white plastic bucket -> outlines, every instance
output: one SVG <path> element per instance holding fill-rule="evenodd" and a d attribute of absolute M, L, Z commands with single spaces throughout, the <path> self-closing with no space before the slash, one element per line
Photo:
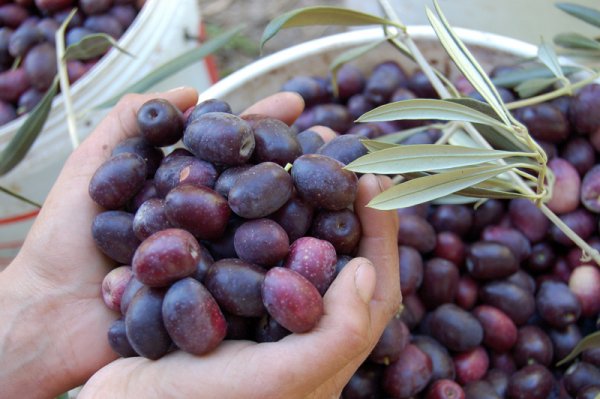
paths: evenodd
<path fill-rule="evenodd" d="M 201 94 L 199 102 L 213 97 L 228 101 L 234 110 L 239 112 L 254 102 L 278 91 L 287 80 L 296 75 L 316 75 L 327 76 L 328 67 L 335 57 L 346 50 L 382 39 L 383 35 L 381 28 L 368 28 L 334 35 L 304 43 L 278 52 L 261 59 L 223 79 Z M 487 72 L 495 65 L 512 63 L 517 60 L 535 56 L 537 50 L 535 46 L 522 41 L 488 33 L 473 30 L 456 28 L 456 32 L 467 45 Z M 409 26 L 408 31 L 428 60 L 451 78 L 457 77 L 457 70 L 442 48 L 430 26 Z M 388 59 L 395 59 L 408 71 L 416 70 L 416 65 L 387 44 L 382 44 L 372 51 L 351 62 L 367 72 L 378 63 Z"/>
<path fill-rule="evenodd" d="M 189 49 L 197 46 L 197 42 L 190 40 L 186 34 L 197 35 L 200 27 L 200 14 L 196 0 L 167 1 L 163 0 L 147 0 L 134 22 L 119 40 L 119 45 L 135 56 L 133 58 L 114 49 L 110 50 L 89 72 L 73 85 L 71 93 L 74 107 L 77 113 L 77 128 L 80 139 L 86 137 L 102 118 L 107 111 L 89 111 L 96 105 L 109 99 L 156 67 Z M 53 109 L 40 136 L 24 160 L 14 169 L 0 179 L 0 184 L 38 202 L 43 201 L 71 150 L 62 95 L 53 100 Z M 0 192 L 0 270 L 14 255 L 20 246 L 37 213 L 35 208 Z M 212 83 L 206 62 L 199 62 L 158 85 L 156 89 L 185 85 L 191 85 L 202 91 Z M 23 121 L 22 117 L 0 128 L 0 150 L 6 146 Z"/>

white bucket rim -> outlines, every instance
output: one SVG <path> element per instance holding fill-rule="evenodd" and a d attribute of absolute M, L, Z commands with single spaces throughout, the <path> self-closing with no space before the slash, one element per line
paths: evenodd
<path fill-rule="evenodd" d="M 199 95 L 198 103 L 213 98 L 220 98 L 224 93 L 228 93 L 243 85 L 247 81 L 281 67 L 296 60 L 318 54 L 326 50 L 332 50 L 354 46 L 358 46 L 379 40 L 384 38 L 384 31 L 380 28 L 364 28 L 341 33 L 309 41 L 284 49 L 253 62 L 223 79 Z M 525 58 L 535 56 L 538 48 L 532 44 L 516 39 L 496 34 L 463 28 L 453 28 L 466 45 L 475 45 L 502 52 L 510 53 L 515 56 Z M 433 29 L 430 25 L 414 25 L 407 27 L 408 32 L 414 40 L 438 40 Z"/>

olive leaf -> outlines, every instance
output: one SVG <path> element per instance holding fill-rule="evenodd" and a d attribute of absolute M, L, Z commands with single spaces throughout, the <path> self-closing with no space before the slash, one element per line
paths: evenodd
<path fill-rule="evenodd" d="M 361 142 L 369 152 L 373 152 L 398 146 L 399 146 L 399 144 L 389 143 L 376 140 L 372 140 L 364 139 L 366 140 L 361 140 Z"/>
<path fill-rule="evenodd" d="M 482 68 L 450 26 L 436 0 L 434 0 L 434 5 L 439 19 L 428 6 L 426 12 L 430 23 L 444 48 L 459 69 L 473 86 L 490 105 L 506 125 L 511 125 L 511 118 L 510 114 L 506 109 L 496 89 Z"/>
<path fill-rule="evenodd" d="M 496 119 L 467 106 L 453 101 L 434 99 L 410 99 L 391 103 L 380 106 L 364 114 L 358 118 L 357 122 L 374 122 L 400 120 L 429 120 L 433 119 L 479 123 L 501 127 L 505 126 Z"/>
<path fill-rule="evenodd" d="M 360 173 L 393 174 L 400 174 L 408 172 L 431 170 L 439 170 L 476 165 L 516 156 L 531 156 L 535 154 L 529 153 L 500 151 L 491 149 L 463 147 L 451 145 L 421 144 L 420 145 L 398 146 L 370 153 L 363 156 L 346 165 L 345 169 Z"/>
<path fill-rule="evenodd" d="M 600 331 L 598 331 L 589 335 L 588 335 L 579 341 L 577 345 L 573 349 L 564 359 L 560 360 L 557 364 L 558 367 L 572 360 L 582 352 L 588 349 L 600 347 Z"/>
<path fill-rule="evenodd" d="M 32 200 L 5 187 L 1 186 L 0 187 L 0 192 L 2 192 L 18 200 L 23 202 L 34 206 L 38 208 L 41 208 L 41 204 L 38 203 Z"/>
<path fill-rule="evenodd" d="M 290 11 L 281 15 L 270 21 L 264 30 L 260 43 L 261 50 L 267 41 L 274 37 L 281 30 L 287 28 L 320 25 L 362 26 L 365 25 L 388 25 L 397 27 L 403 30 L 406 28 L 403 25 L 380 17 L 346 8 L 338 7 L 317 6 L 302 8 Z"/>
<path fill-rule="evenodd" d="M 58 77 L 55 77 L 51 85 L 46 92 L 43 98 L 29 114 L 27 118 L 19 128 L 8 144 L 0 154 L 0 176 L 4 175 L 14 168 L 25 156 L 43 128 L 52 107 L 52 101 L 58 90 Z"/>
<path fill-rule="evenodd" d="M 595 9 L 580 5 L 572 3 L 556 3 L 556 7 L 565 12 L 587 23 L 600 28 L 600 11 Z"/>
<path fill-rule="evenodd" d="M 341 54 L 334 59 L 329 66 L 332 76 L 331 80 L 332 84 L 333 94 L 337 98 L 339 95 L 339 91 L 337 81 L 337 73 L 340 68 L 345 64 L 351 61 L 360 57 L 379 46 L 381 44 L 386 42 L 388 39 L 386 36 L 386 38 L 361 46 L 353 48 Z"/>
<path fill-rule="evenodd" d="M 465 196 L 457 194 L 450 194 L 450 195 L 442 197 L 432 201 L 433 204 L 438 205 L 465 205 L 475 203 L 480 199 Z"/>
<path fill-rule="evenodd" d="M 204 42 L 201 46 L 188 51 L 178 56 L 153 70 L 141 79 L 123 90 L 116 95 L 95 107 L 97 109 L 114 106 L 121 97 L 127 93 L 141 93 L 146 91 L 169 76 L 194 63 L 209 55 L 229 43 L 232 38 L 239 34 L 243 27 L 239 27 L 227 31 L 220 35 Z"/>
<path fill-rule="evenodd" d="M 446 125 L 433 124 L 431 125 L 425 125 L 400 131 L 395 133 L 386 134 L 382 136 L 375 139 L 375 141 L 383 143 L 399 143 L 408 138 L 418 133 L 432 129 L 442 129 Z"/>
<path fill-rule="evenodd" d="M 536 65 L 527 68 L 511 71 L 494 78 L 492 81 L 495 85 L 508 88 L 513 88 L 524 82 L 531 80 L 538 79 L 552 78 L 554 75 L 546 66 Z M 581 68 L 570 66 L 563 66 L 562 69 L 565 75 L 571 74 L 581 69 Z"/>
<path fill-rule="evenodd" d="M 134 57 L 133 55 L 118 45 L 114 38 L 104 33 L 98 33 L 84 36 L 79 42 L 72 44 L 67 47 L 63 58 L 66 60 L 87 60 L 104 54 L 108 50 L 113 47 L 125 54 Z"/>
<path fill-rule="evenodd" d="M 578 49 L 587 50 L 600 51 L 600 42 L 577 33 L 569 32 L 557 34 L 554 38 L 554 43 L 562 47 L 572 49 Z"/>
<path fill-rule="evenodd" d="M 505 129 L 500 129 L 492 126 L 481 124 L 472 124 L 475 128 L 484 139 L 495 149 L 507 151 L 521 151 L 526 152 L 531 150 L 526 143 L 522 141 L 511 132 Z"/>
<path fill-rule="evenodd" d="M 538 47 L 537 57 L 547 66 L 557 78 L 561 79 L 565 79 L 565 76 L 563 72 L 557 56 L 553 48 L 541 38 L 541 43 Z"/>
<path fill-rule="evenodd" d="M 484 102 L 468 97 L 462 97 L 458 98 L 450 98 L 445 100 L 456 103 L 464 105 L 477 111 L 485 114 L 499 121 L 500 121 L 499 117 L 491 107 L 490 105 Z"/>
<path fill-rule="evenodd" d="M 526 198 L 531 198 L 527 195 L 510 191 L 499 190 L 476 186 L 473 186 L 457 192 L 457 194 L 467 197 L 473 198 L 486 199 L 503 199 Z"/>
<path fill-rule="evenodd" d="M 525 81 L 516 86 L 514 89 L 516 91 L 520 98 L 527 98 L 538 94 L 542 92 L 550 87 L 560 80 L 555 77 L 552 78 L 533 79 L 531 80 Z"/>
<path fill-rule="evenodd" d="M 388 189 L 371 200 L 367 206 L 377 209 L 384 210 L 388 210 L 407 207 L 434 200 L 451 194 L 477 184 L 514 168 L 514 165 L 500 165 L 493 164 L 489 165 L 476 166 L 448 172 L 421 177 L 399 184 Z"/>

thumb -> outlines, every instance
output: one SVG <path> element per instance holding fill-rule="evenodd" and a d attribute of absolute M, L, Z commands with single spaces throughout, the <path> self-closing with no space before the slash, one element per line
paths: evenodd
<path fill-rule="evenodd" d="M 287 372 L 282 376 L 289 384 L 311 386 L 322 383 L 349 366 L 357 369 L 371 349 L 376 343 L 379 337 L 374 335 L 371 324 L 370 303 L 374 293 L 376 281 L 376 272 L 370 261 L 365 258 L 355 258 L 346 265 L 330 287 L 324 298 L 324 315 L 314 329 L 304 334 L 293 334 L 280 341 L 269 350 L 267 356 L 271 358 L 263 364 L 275 365 L 283 363 Z"/>

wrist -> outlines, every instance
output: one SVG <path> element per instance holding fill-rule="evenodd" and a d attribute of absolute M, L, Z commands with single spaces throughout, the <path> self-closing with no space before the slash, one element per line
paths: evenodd
<path fill-rule="evenodd" d="M 34 287 L 28 280 L 26 268 L 16 260 L 0 274 L 0 345 L 0 357 L 2 361 L 0 368 L 0 385 L 4 394 L 10 397 L 26 396 L 32 398 L 45 398 L 54 397 L 67 390 L 70 376 L 64 372 L 66 360 L 60 353 L 61 345 L 55 333 L 56 325 L 62 322 L 54 316 L 61 308 L 61 299 L 57 293 Z"/>

